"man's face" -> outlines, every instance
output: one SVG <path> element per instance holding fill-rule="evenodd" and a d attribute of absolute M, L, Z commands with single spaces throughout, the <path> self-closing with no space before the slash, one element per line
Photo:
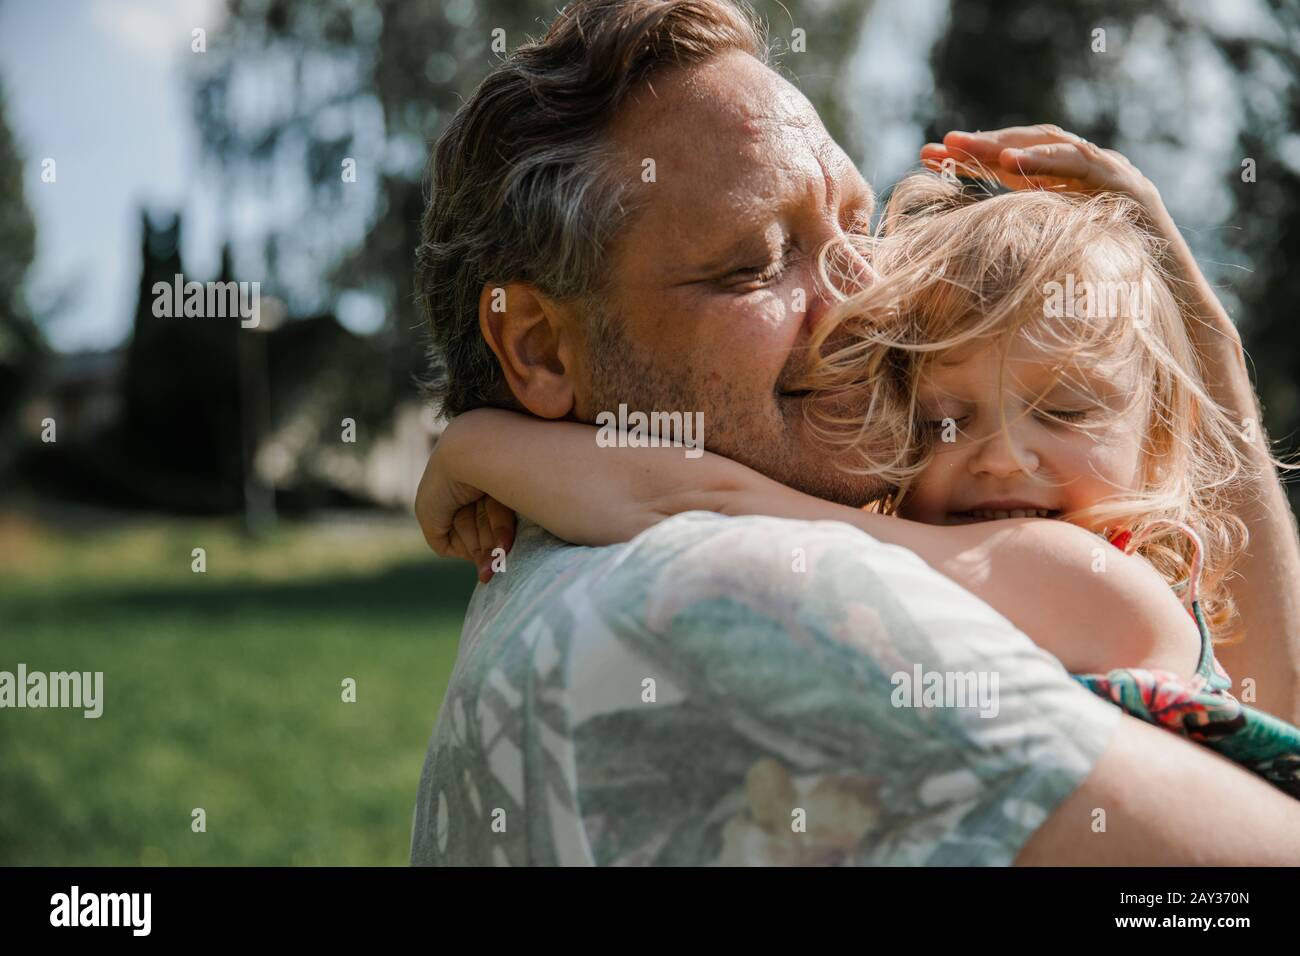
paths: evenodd
<path fill-rule="evenodd" d="M 824 129 L 810 103 L 795 88 L 750 56 L 736 53 L 656 78 L 618 116 L 612 137 L 638 175 L 645 159 L 654 159 L 655 181 L 641 183 L 643 207 L 611 251 L 610 292 L 602 307 L 620 333 L 616 344 L 591 357 L 590 394 L 579 397 L 577 413 L 586 420 L 625 401 L 632 410 L 703 412 L 707 447 L 791 486 L 844 503 L 860 504 L 881 492 L 879 481 L 841 472 L 813 440 L 804 421 L 804 397 L 791 393 L 811 331 L 832 302 L 815 277 L 817 252 L 826 242 L 866 228 L 874 200 L 869 186 Z"/>

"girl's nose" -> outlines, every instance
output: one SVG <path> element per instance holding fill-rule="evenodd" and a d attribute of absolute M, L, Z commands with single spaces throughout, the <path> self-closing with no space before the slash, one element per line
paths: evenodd
<path fill-rule="evenodd" d="M 1025 429 L 1016 422 L 1009 422 L 1004 426 L 998 426 L 994 432 L 984 438 L 969 460 L 972 473 L 988 475 L 997 478 L 1008 478 L 1020 473 L 1032 475 L 1038 470 L 1040 463 L 1039 458 L 1026 439 Z"/>

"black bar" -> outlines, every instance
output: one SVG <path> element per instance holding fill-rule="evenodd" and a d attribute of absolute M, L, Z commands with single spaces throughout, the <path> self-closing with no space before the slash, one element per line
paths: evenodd
<path fill-rule="evenodd" d="M 54 940 L 75 933 L 80 942 L 145 939 L 206 944 L 268 941 L 376 944 L 406 938 L 439 948 L 491 946 L 517 932 L 535 948 L 584 939 L 599 925 L 621 926 L 628 939 L 646 934 L 681 940 L 675 927 L 702 926 L 711 938 L 735 939 L 779 933 L 814 938 L 843 932 L 865 944 L 877 934 L 915 931 L 919 941 L 1012 938 L 1022 932 L 1145 933 L 1173 929 L 1216 943 L 1243 929 L 1290 930 L 1296 905 L 1297 869 L 972 869 L 578 870 L 247 869 L 10 868 L 0 871 L 0 921 L 7 942 L 31 938 Z M 61 894 L 70 899 L 75 885 L 84 914 L 89 894 L 149 894 L 149 933 L 136 937 L 125 909 L 117 926 L 52 926 Z M 1187 926 L 1186 920 L 1246 919 L 1245 925 Z M 1118 924 L 1133 919 L 1154 920 L 1149 927 Z"/>

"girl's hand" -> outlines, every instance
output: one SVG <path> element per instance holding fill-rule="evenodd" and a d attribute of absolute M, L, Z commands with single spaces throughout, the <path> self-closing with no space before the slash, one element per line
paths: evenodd
<path fill-rule="evenodd" d="M 441 557 L 456 557 L 470 561 L 478 567 L 479 581 L 486 583 L 492 576 L 493 550 L 499 547 L 508 552 L 513 543 L 515 528 L 515 513 L 477 488 L 451 477 L 449 465 L 457 452 L 453 448 L 455 422 L 445 431 L 427 465 L 417 492 L 415 511 L 427 543 Z"/>
<path fill-rule="evenodd" d="M 494 574 L 493 563 L 511 550 L 515 533 L 516 517 L 514 512 L 490 496 L 484 495 L 472 503 L 464 505 L 457 510 L 452 520 L 451 553 L 475 563 L 480 583 L 488 583 Z"/>
<path fill-rule="evenodd" d="M 927 143 L 920 152 L 922 163 L 932 169 L 977 178 L 993 177 L 1010 189 L 1038 188 L 1066 190 L 1087 193 L 1106 191 L 1116 192 L 1135 199 L 1153 222 L 1159 219 L 1164 207 L 1157 188 L 1125 157 L 1117 151 L 1100 147 L 1054 125 L 1044 124 L 1028 127 L 1014 127 L 988 132 L 949 131 L 942 143 Z"/>

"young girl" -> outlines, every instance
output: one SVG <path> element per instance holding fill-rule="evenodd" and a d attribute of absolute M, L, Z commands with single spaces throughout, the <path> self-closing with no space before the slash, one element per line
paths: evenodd
<path fill-rule="evenodd" d="M 574 543 L 601 544 L 627 540 L 659 519 L 688 510 L 847 521 L 884 541 L 900 543 L 979 596 L 1062 660 L 1085 686 L 1140 717 L 1205 743 L 1300 797 L 1300 735 L 1292 726 L 1237 703 L 1213 654 L 1211 630 L 1227 635 L 1236 623 L 1226 578 L 1246 542 L 1245 527 L 1231 509 L 1255 469 L 1238 447 L 1236 425 L 1209 395 L 1178 303 L 1159 264 L 1159 242 L 1146 230 L 1139 204 L 1115 193 L 1081 196 L 1035 189 L 981 199 L 950 176 L 919 174 L 895 189 L 877 234 L 860 249 L 877 273 L 870 285 L 853 291 L 814 332 L 806 381 L 808 421 L 839 461 L 886 480 L 892 491 L 863 511 L 815 500 L 717 455 L 687 460 L 680 449 L 600 448 L 587 425 L 542 422 L 499 410 L 472 411 L 451 423 L 425 475 L 423 517 L 440 552 L 481 558 L 489 548 L 497 506 L 484 499 L 477 516 L 456 509 L 486 494 Z M 1065 522 L 1093 535 L 1041 537 L 1042 518 Z M 825 257 L 822 274 L 832 287 L 844 281 Z M 1168 614 L 1170 587 L 1181 593 L 1183 610 Z M 565 462 L 549 472 L 532 462 Z"/>

